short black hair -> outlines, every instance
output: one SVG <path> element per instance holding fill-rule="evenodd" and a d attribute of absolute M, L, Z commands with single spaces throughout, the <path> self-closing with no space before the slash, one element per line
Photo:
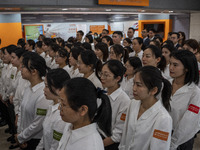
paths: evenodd
<path fill-rule="evenodd" d="M 105 36 L 103 37 L 102 38 L 102 39 L 105 38 L 108 43 L 109 41 L 111 46 L 112 45 L 114 44 L 112 38 L 109 36 Z"/>
<path fill-rule="evenodd" d="M 148 30 L 151 31 L 154 33 L 156 33 L 156 30 L 152 28 Z"/>
<path fill-rule="evenodd" d="M 121 31 L 116 31 L 112 33 L 115 34 L 116 34 L 122 37 L 123 37 L 123 35 Z"/>
<path fill-rule="evenodd" d="M 44 42 L 45 45 L 50 46 L 50 43 L 51 45 L 53 41 L 51 40 L 53 39 L 48 38 L 44 38 L 43 42 Z"/>
<path fill-rule="evenodd" d="M 135 29 L 131 27 L 129 27 L 128 30 L 133 30 L 133 34 L 135 31 Z"/>
<path fill-rule="evenodd" d="M 24 38 L 20 38 L 17 43 L 17 45 L 20 45 L 23 49 L 25 47 L 26 43 L 25 44 L 25 39 Z"/>
<path fill-rule="evenodd" d="M 177 32 L 171 32 L 171 35 L 176 34 L 178 39 L 179 37 L 180 39 L 180 34 Z"/>
<path fill-rule="evenodd" d="M 93 43 L 93 39 L 92 35 L 88 34 L 85 36 L 85 37 L 89 39 L 89 43 Z"/>
<path fill-rule="evenodd" d="M 81 30 L 77 31 L 77 33 L 79 33 L 83 36 L 84 36 L 84 32 Z"/>
<path fill-rule="evenodd" d="M 30 46 L 32 46 L 32 49 L 36 48 L 35 47 L 35 41 L 31 39 L 27 40 L 27 41 Z"/>
<path fill-rule="evenodd" d="M 126 61 L 129 61 L 130 65 L 134 68 L 134 70 L 142 67 L 142 63 L 139 57 L 135 56 L 131 57 L 128 57 L 130 58 Z"/>
<path fill-rule="evenodd" d="M 37 47 L 42 48 L 42 41 L 37 41 L 36 43 Z"/>
<path fill-rule="evenodd" d="M 78 57 L 83 50 L 84 52 L 84 49 L 80 47 L 76 47 L 72 48 L 70 52 L 75 60 L 78 60 Z"/>
<path fill-rule="evenodd" d="M 109 34 L 109 30 L 105 29 L 101 30 L 104 31 L 108 32 L 106 33 Z"/>

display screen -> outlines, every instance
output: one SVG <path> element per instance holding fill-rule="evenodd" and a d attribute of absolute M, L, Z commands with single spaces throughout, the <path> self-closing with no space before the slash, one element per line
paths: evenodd
<path fill-rule="evenodd" d="M 36 43 L 38 40 L 38 38 L 41 33 L 42 35 L 44 30 L 43 29 L 43 25 L 24 25 L 25 37 L 25 39 L 26 41 L 30 39 L 34 40 Z"/>

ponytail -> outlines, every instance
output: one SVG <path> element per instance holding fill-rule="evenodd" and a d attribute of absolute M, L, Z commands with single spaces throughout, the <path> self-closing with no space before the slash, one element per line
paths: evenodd
<path fill-rule="evenodd" d="M 162 81 L 164 85 L 164 87 L 163 87 L 161 96 L 162 98 L 162 102 L 164 106 L 166 109 L 166 110 L 170 111 L 171 109 L 170 103 L 170 99 L 172 92 L 172 87 L 170 83 L 167 79 L 163 78 L 162 77 Z"/>
<path fill-rule="evenodd" d="M 100 61 L 97 57 L 96 63 L 94 67 L 96 76 L 97 76 L 100 81 L 100 77 L 99 74 L 102 69 L 102 64 L 101 59 Z"/>
<path fill-rule="evenodd" d="M 157 67 L 158 67 L 163 73 L 167 65 L 165 57 L 162 55 L 161 58 L 160 62 L 159 62 Z"/>
<path fill-rule="evenodd" d="M 98 108 L 96 112 L 96 114 L 93 120 L 93 122 L 97 122 L 98 125 L 101 130 L 105 133 L 107 137 L 110 137 L 112 135 L 111 132 L 111 125 L 112 115 L 112 111 L 110 101 L 107 95 L 104 94 L 104 91 L 99 88 L 97 88 L 97 97 L 98 99 L 96 100 L 100 100 L 101 98 L 101 104 Z"/>

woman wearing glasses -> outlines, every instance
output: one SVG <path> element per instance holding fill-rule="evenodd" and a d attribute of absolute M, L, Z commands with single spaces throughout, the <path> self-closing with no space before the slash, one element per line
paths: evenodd
<path fill-rule="evenodd" d="M 118 149 L 118 146 L 121 139 L 123 127 L 125 121 L 126 113 L 128 107 L 130 103 L 130 99 L 126 93 L 124 92 L 120 86 L 120 82 L 122 81 L 125 69 L 123 65 L 120 61 L 116 60 L 110 60 L 104 64 L 102 69 L 101 76 L 101 81 L 104 88 L 107 88 L 107 94 L 110 100 L 111 105 L 112 109 L 112 134 L 113 135 L 104 137 L 104 143 L 105 149 L 110 150 L 108 149 L 113 150 Z"/>
<path fill-rule="evenodd" d="M 39 144 L 36 149 L 37 150 L 44 150 L 42 149 L 49 150 L 56 150 L 58 146 L 58 144 L 62 136 L 64 128 L 66 124 L 66 123 L 62 121 L 60 114 L 60 110 L 58 109 L 59 105 L 59 97 L 57 93 L 61 90 L 64 81 L 71 79 L 70 78 L 69 74 L 63 69 L 59 68 L 48 71 L 44 81 L 45 83 L 44 94 L 47 100 L 53 100 L 53 105 L 51 105 L 49 106 L 47 114 L 43 123 L 43 136 Z"/>

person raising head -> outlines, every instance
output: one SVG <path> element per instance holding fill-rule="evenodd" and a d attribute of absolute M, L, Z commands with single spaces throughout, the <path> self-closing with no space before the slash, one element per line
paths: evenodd
<path fill-rule="evenodd" d="M 126 93 L 129 97 L 131 99 L 135 98 L 133 96 L 133 81 L 135 70 L 141 67 L 142 67 L 142 63 L 140 59 L 138 57 L 134 56 L 135 57 L 128 57 L 130 58 L 126 61 L 125 66 L 126 69 L 125 76 L 122 81 L 121 86 L 121 87 Z"/>
<path fill-rule="evenodd" d="M 102 32 L 102 38 L 105 36 L 109 36 L 109 30 L 105 29 L 103 29 Z"/>
<path fill-rule="evenodd" d="M 145 150 L 149 149 L 156 150 L 169 150 L 170 146 L 171 139 L 172 125 L 172 119 L 168 112 L 170 109 L 170 102 L 171 90 L 172 90 L 170 82 L 162 77 L 160 70 L 158 68 L 151 66 L 145 66 L 135 71 L 135 74 L 133 88 L 133 92 L 134 98 L 129 106 L 126 116 L 126 121 L 123 130 L 122 139 L 118 150 L 126 149 L 130 149 Z M 159 99 L 158 96 L 161 92 L 161 96 Z"/>
<path fill-rule="evenodd" d="M 199 75 L 197 61 L 195 55 L 191 52 L 187 50 L 180 50 L 172 53 L 170 59 L 170 76 L 174 79 L 171 81 L 172 85 L 172 92 L 170 104 L 171 104 L 171 109 L 170 114 L 173 120 L 173 131 L 171 143 L 171 148 L 169 148 L 173 150 L 178 149 L 191 149 L 193 148 L 194 138 L 195 134 L 200 130 L 199 121 L 200 94 L 200 90 L 197 85 L 199 81 Z"/>
<path fill-rule="evenodd" d="M 59 144 L 58 150 L 79 150 L 77 149 L 86 150 L 103 150 L 104 148 L 101 136 L 97 130 L 98 125 L 99 130 L 103 132 L 106 136 L 111 136 L 111 119 L 112 113 L 110 104 L 108 96 L 104 95 L 102 90 L 96 89 L 93 83 L 89 80 L 85 78 L 78 77 L 65 82 L 63 87 L 59 94 L 61 102 L 60 109 L 60 114 L 63 121 L 70 123 L 66 125 L 63 135 Z M 101 100 L 100 106 L 97 105 L 99 100 Z"/>
<path fill-rule="evenodd" d="M 94 52 L 89 50 L 84 50 L 86 51 L 83 51 L 79 54 L 78 59 L 78 68 L 80 73 L 84 74 L 83 77 L 88 79 L 97 87 L 102 88 L 102 85 L 99 79 L 99 72 L 101 71 L 102 65 L 101 61 L 97 58 Z"/>
<path fill-rule="evenodd" d="M 51 149 L 57 149 L 58 145 L 63 133 L 64 128 L 66 124 L 64 121 L 62 121 L 60 114 L 60 110 L 58 109 L 59 105 L 59 97 L 57 93 L 62 89 L 63 83 L 64 82 L 70 79 L 70 76 L 64 69 L 58 68 L 56 69 L 49 70 L 45 78 L 44 83 L 45 83 L 44 94 L 47 100 L 51 100 L 53 101 L 53 105 L 50 105 L 48 109 L 47 114 L 44 120 L 43 125 L 43 135 L 41 140 L 36 149 L 37 150 L 46 149 L 50 150 Z"/>
<path fill-rule="evenodd" d="M 48 68 L 46 65 L 44 58 L 43 58 L 36 53 L 32 52 L 25 52 L 27 53 L 23 54 L 22 68 L 21 70 L 22 78 L 27 80 L 30 82 L 30 86 L 25 89 L 23 99 L 21 104 L 20 113 L 18 121 L 19 126 L 18 127 L 18 133 L 16 136 L 16 140 L 18 144 L 19 142 L 20 147 L 25 149 L 28 150 L 34 150 L 38 144 L 42 135 L 42 124 L 46 115 L 48 106 L 52 103 L 51 101 L 47 101 L 44 96 L 43 90 L 45 85 L 44 84 L 42 77 L 44 77 L 46 74 Z"/>
<path fill-rule="evenodd" d="M 135 29 L 131 27 L 129 27 L 127 33 L 128 38 L 131 40 L 135 39 L 134 38 Z"/>
<path fill-rule="evenodd" d="M 125 119 L 127 109 L 130 102 L 130 98 L 128 96 L 122 89 L 120 86 L 120 84 L 123 79 L 125 69 L 123 65 L 120 61 L 116 60 L 108 60 L 103 66 L 100 76 L 103 87 L 107 89 L 107 94 L 109 97 L 112 109 L 112 135 L 110 136 L 104 137 L 104 143 L 105 149 L 116 150 L 118 147 L 122 135 L 122 131 Z"/>
<path fill-rule="evenodd" d="M 132 44 L 133 46 L 132 47 L 134 51 L 135 52 L 130 53 L 129 55 L 130 57 L 135 56 L 139 57 L 141 60 L 142 58 L 144 46 L 143 43 L 143 39 L 139 37 L 137 37 L 133 39 Z"/>
<path fill-rule="evenodd" d="M 123 35 L 121 31 L 115 31 L 112 36 L 113 42 L 114 44 L 118 44 L 121 45 L 121 41 L 123 37 Z"/>

